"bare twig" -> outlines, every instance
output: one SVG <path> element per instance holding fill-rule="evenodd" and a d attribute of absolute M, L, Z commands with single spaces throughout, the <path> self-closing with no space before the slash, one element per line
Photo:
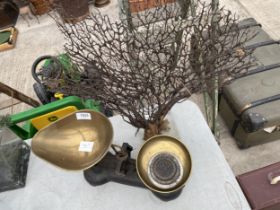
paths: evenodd
<path fill-rule="evenodd" d="M 199 2 L 196 6 L 195 17 L 188 17 L 189 4 L 176 4 L 161 5 L 152 9 L 137 13 L 129 17 L 132 21 L 113 22 L 107 17 L 97 12 L 87 17 L 85 21 L 74 24 L 64 24 L 56 18 L 57 24 L 65 36 L 67 41 L 65 48 L 73 60 L 80 68 L 79 70 L 83 76 L 81 81 L 76 81 L 67 76 L 51 87 L 68 94 L 97 99 L 101 101 L 109 107 L 123 116 L 124 120 L 136 127 L 155 131 L 151 134 L 160 133 L 165 117 L 174 104 L 189 97 L 193 94 L 213 88 L 209 81 L 217 76 L 219 80 L 219 87 L 231 81 L 237 75 L 244 74 L 252 65 L 252 50 L 245 50 L 244 44 L 255 35 L 248 29 L 239 30 L 237 18 L 223 8 L 219 8 L 219 17 L 214 19 L 211 5 Z M 131 27 L 131 23 L 135 23 L 136 19 L 139 27 Z M 188 5 L 183 8 L 177 5 Z M 244 53 L 240 57 L 240 49 Z"/>

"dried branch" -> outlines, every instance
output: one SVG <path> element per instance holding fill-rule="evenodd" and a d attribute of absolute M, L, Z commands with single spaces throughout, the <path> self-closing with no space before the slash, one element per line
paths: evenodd
<path fill-rule="evenodd" d="M 67 42 L 65 46 L 66 51 L 80 68 L 82 80 L 78 81 L 66 76 L 52 88 L 71 95 L 98 99 L 111 109 L 122 115 L 125 121 L 138 128 L 143 128 L 152 134 L 160 133 L 165 117 L 174 104 L 189 97 L 193 94 L 213 88 L 208 81 L 217 76 L 219 80 L 220 87 L 232 80 L 237 75 L 244 74 L 252 64 L 252 50 L 246 50 L 243 45 L 255 35 L 248 29 L 239 29 L 238 24 L 238 18 L 222 8 L 219 9 L 219 17 L 214 21 L 211 6 L 199 2 L 195 17 L 188 17 L 190 2 L 178 0 L 176 4 L 160 5 L 152 9 L 127 15 L 127 19 L 120 22 L 112 22 L 108 16 L 104 16 L 97 12 L 88 16 L 86 20 L 75 24 L 64 24 L 56 18 L 58 26 L 66 38 Z"/>

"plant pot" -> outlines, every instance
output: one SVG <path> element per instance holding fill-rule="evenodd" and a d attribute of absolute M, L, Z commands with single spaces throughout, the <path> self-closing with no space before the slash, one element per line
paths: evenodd
<path fill-rule="evenodd" d="M 68 23 L 76 23 L 83 20 L 89 15 L 89 11 L 88 0 L 55 0 L 55 3 L 59 13 L 63 20 Z"/>
<path fill-rule="evenodd" d="M 109 4 L 110 2 L 110 0 L 95 0 L 94 5 L 96 7 L 100 8 L 105 6 Z"/>
<path fill-rule="evenodd" d="M 12 2 L 7 0 L 2 0 L 4 1 L 0 1 L 0 29 L 6 29 L 6 28 L 14 26 L 16 24 L 19 13 L 19 9 L 16 4 Z"/>
<path fill-rule="evenodd" d="M 133 13 L 135 13 L 143 11 L 147 9 L 149 9 L 160 6 L 170 3 L 173 3 L 177 0 L 129 0 L 130 7 L 130 11 Z"/>

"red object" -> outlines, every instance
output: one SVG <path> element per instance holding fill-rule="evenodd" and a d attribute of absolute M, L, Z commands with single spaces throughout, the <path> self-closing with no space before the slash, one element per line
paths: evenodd
<path fill-rule="evenodd" d="M 48 0 L 29 0 L 29 1 L 31 5 L 31 11 L 36 15 L 42 15 L 50 11 L 51 10 L 50 3 Z"/>
<path fill-rule="evenodd" d="M 280 181 L 276 184 L 271 184 L 271 181 L 279 176 L 280 176 L 280 162 L 279 162 L 260 169 L 255 170 L 241 175 L 237 176 L 237 179 L 245 195 L 253 210 L 280 210 Z"/>
<path fill-rule="evenodd" d="M 144 10 L 152 8 L 163 5 L 170 3 L 176 2 L 176 0 L 128 0 L 130 5 L 130 9 L 131 13 L 134 13 L 144 11 Z"/>

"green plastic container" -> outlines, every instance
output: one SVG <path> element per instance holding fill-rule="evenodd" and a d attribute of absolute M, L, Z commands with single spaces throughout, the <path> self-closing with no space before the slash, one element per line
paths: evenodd
<path fill-rule="evenodd" d="M 95 101 L 91 99 L 84 100 L 78 97 L 74 96 L 70 96 L 63 99 L 55 101 L 51 103 L 23 112 L 16 114 L 11 116 L 11 124 L 12 124 L 9 128 L 19 137 L 24 140 L 29 139 L 33 137 L 37 131 L 35 127 L 30 123 L 30 120 L 36 117 L 49 113 L 68 106 L 75 106 L 78 110 L 83 109 L 89 109 L 100 112 L 101 111 L 101 107 L 100 102 Z M 17 125 L 22 122 L 27 122 L 22 126 Z"/>

